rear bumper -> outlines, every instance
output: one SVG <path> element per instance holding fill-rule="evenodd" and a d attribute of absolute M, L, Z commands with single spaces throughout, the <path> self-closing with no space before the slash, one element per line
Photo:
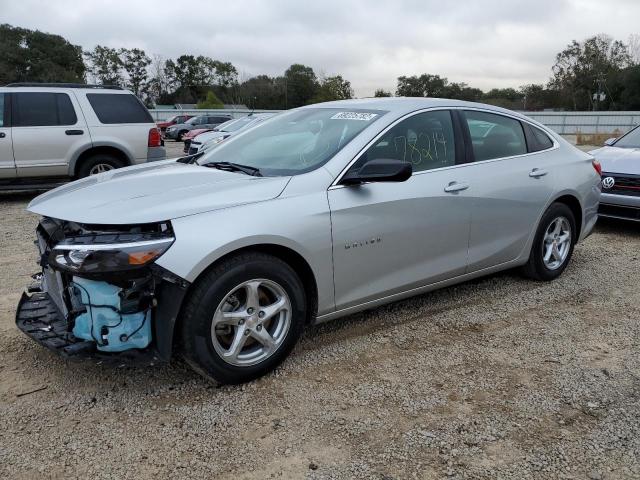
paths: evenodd
<path fill-rule="evenodd" d="M 149 147 L 147 151 L 147 162 L 157 161 L 166 159 L 167 155 L 166 154 L 166 149 L 163 147 Z"/>

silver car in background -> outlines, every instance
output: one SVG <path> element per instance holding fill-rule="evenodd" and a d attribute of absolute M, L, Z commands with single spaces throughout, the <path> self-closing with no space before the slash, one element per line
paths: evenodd
<path fill-rule="evenodd" d="M 245 129 L 254 127 L 265 120 L 274 116 L 274 113 L 264 113 L 262 114 L 251 114 L 245 117 L 229 121 L 217 127 L 211 131 L 200 134 L 191 141 L 188 152 L 189 155 L 195 154 L 201 151 L 205 151 L 218 145 L 227 139 L 241 132 Z"/>
<path fill-rule="evenodd" d="M 640 221 L 640 125 L 618 139 L 614 138 L 607 140 L 602 148 L 590 152 L 602 165 L 602 193 L 600 201 L 599 215 L 603 217 L 636 221 Z"/>
<path fill-rule="evenodd" d="M 516 266 L 531 278 L 546 281 L 556 279 L 568 265 L 575 244 L 589 235 L 596 223 L 600 185 L 597 162 L 543 126 L 517 113 L 491 106 L 443 99 L 388 98 L 339 101 L 293 109 L 243 132 L 203 155 L 108 172 L 55 189 L 33 200 L 27 209 L 42 216 L 37 232 L 42 271 L 19 302 L 16 325 L 37 342 L 65 356 L 92 356 L 102 360 L 151 355 L 153 361 L 167 360 L 178 351 L 197 372 L 223 383 L 246 382 L 274 369 L 292 351 L 306 324 L 321 322 Z"/>

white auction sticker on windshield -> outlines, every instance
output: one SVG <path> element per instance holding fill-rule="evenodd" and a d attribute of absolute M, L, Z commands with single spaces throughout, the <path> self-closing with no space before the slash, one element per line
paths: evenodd
<path fill-rule="evenodd" d="M 339 112 L 332 116 L 331 119 L 347 120 L 370 121 L 379 115 L 374 113 L 356 112 Z"/>

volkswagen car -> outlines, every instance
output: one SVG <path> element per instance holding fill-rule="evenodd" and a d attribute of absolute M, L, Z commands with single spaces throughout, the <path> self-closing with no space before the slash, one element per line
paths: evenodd
<path fill-rule="evenodd" d="M 602 164 L 602 193 L 600 202 L 599 215 L 603 217 L 626 220 L 640 221 L 640 125 L 620 138 L 612 138 L 606 141 L 602 148 L 590 152 Z"/>
<path fill-rule="evenodd" d="M 578 150 L 550 130 L 520 114 L 492 106 L 444 99 L 389 98 L 337 101 L 289 110 L 241 133 L 203 154 L 111 171 L 71 183 L 35 198 L 27 209 L 41 217 L 36 230 L 39 268 L 17 307 L 16 326 L 39 343 L 65 357 L 165 361 L 179 353 L 199 373 L 220 383 L 244 383 L 274 369 L 291 351 L 307 326 L 517 266 L 527 277 L 548 282 L 562 274 L 571 259 L 574 246 L 590 234 L 596 222 L 600 189 L 600 169 L 592 156 Z"/>

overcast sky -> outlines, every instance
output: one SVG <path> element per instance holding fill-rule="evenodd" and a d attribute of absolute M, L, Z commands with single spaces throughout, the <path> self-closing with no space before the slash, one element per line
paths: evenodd
<path fill-rule="evenodd" d="M 234 63 L 244 78 L 262 73 L 279 75 L 293 62 L 312 66 L 317 73 L 341 74 L 352 83 L 357 96 L 370 96 L 377 87 L 394 91 L 397 76 L 431 73 L 487 90 L 492 87 L 517 87 L 524 84 L 547 82 L 556 53 L 573 39 L 581 40 L 593 34 L 606 33 L 625 42 L 631 33 L 640 33 L 640 0 L 436 0 L 261 0 L 122 1 L 118 0 L 3 0 L 0 12 L 0 22 L 58 34 L 88 50 L 97 44 L 115 47 L 138 47 L 170 58 L 184 53 L 205 55 Z"/>

